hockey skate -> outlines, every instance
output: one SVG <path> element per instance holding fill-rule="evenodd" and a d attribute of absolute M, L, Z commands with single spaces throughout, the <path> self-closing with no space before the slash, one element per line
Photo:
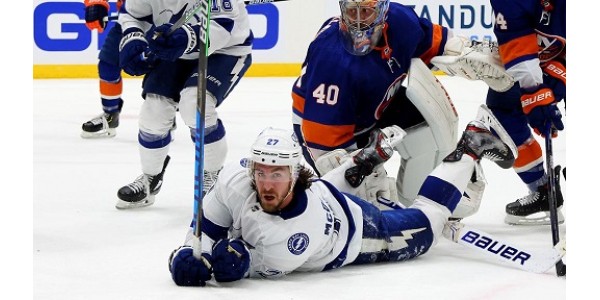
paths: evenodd
<path fill-rule="evenodd" d="M 126 185 L 119 189 L 117 194 L 119 199 L 115 205 L 117 209 L 126 209 L 143 207 L 151 205 L 155 202 L 155 196 L 160 190 L 162 186 L 164 173 L 170 159 L 171 158 L 167 155 L 165 159 L 161 173 L 154 175 L 143 174 L 139 176 L 131 183 Z"/>
<path fill-rule="evenodd" d="M 511 168 L 515 160 L 515 156 L 509 146 L 501 139 L 493 134 L 483 121 L 479 120 L 476 120 L 469 122 L 458 144 L 456 149 L 443 160 L 448 162 L 460 160 L 463 154 L 466 154 L 478 161 L 484 158 L 486 158 L 494 162 L 503 169 L 507 169 Z"/>
<path fill-rule="evenodd" d="M 121 110 L 123 106 L 123 100 L 119 99 L 118 107 L 116 111 L 108 113 L 109 112 L 105 112 L 90 120 L 82 124 L 81 138 L 110 138 L 116 136 L 116 129 L 119 125 L 119 117 Z"/>
<path fill-rule="evenodd" d="M 512 225 L 550 225 L 549 196 L 548 184 L 537 187 L 539 188 L 535 191 L 531 192 L 526 196 L 506 205 L 506 212 L 505 223 Z M 559 168 L 556 174 L 555 180 L 557 209 L 557 215 L 558 223 L 560 224 L 564 223 L 564 216 L 561 211 L 564 201 L 560 187 L 560 167 L 556 166 Z"/>
<path fill-rule="evenodd" d="M 369 176 L 373 171 L 375 167 L 385 162 L 391 158 L 394 152 L 394 145 L 400 141 L 407 134 L 400 127 L 394 126 L 382 129 L 375 129 L 371 131 L 368 144 L 355 155 L 352 158 L 357 165 L 345 171 L 345 177 L 348 183 L 353 187 L 357 187 L 362 183 L 366 176 Z"/>
<path fill-rule="evenodd" d="M 104 113 L 82 124 L 81 138 L 110 138 L 116 136 L 116 129 L 119 125 L 119 112 L 113 113 Z"/>

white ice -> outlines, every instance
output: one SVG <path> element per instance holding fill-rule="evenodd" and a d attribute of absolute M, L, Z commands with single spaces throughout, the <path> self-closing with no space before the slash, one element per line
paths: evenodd
<path fill-rule="evenodd" d="M 553 268 L 543 274 L 534 274 L 508 267 L 443 239 L 426 254 L 411 261 L 347 267 L 323 273 L 294 274 L 279 280 L 245 280 L 229 284 L 211 284 L 203 288 L 185 288 L 174 285 L 167 267 L 167 259 L 172 250 L 182 244 L 192 216 L 194 152 L 188 131 L 179 115 L 177 121 L 178 127 L 170 151 L 171 161 L 166 171 L 164 184 L 155 204 L 146 208 L 134 210 L 116 210 L 117 190 L 141 174 L 137 138 L 139 108 L 141 104 L 141 79 L 124 79 L 124 95 L 125 103 L 115 139 L 85 140 L 79 136 L 82 123 L 101 112 L 97 80 L 89 79 L 65 80 L 33 80 L 33 297 L 37 299 L 307 299 L 566 299 L 566 278 L 556 276 Z M 291 87 L 295 78 L 243 78 L 231 95 L 218 110 L 227 130 L 229 149 L 226 160 L 233 161 L 245 156 L 254 137 L 266 126 L 291 127 Z M 517 227 L 504 224 L 504 205 L 526 194 L 526 188 L 512 170 L 503 170 L 491 163 L 483 161 L 488 183 L 480 211 L 463 222 L 530 249 L 543 249 L 552 247 L 550 226 Z M 480 82 L 441 76 L 460 116 L 459 131 L 476 115 L 477 107 L 484 102 L 486 86 Z M 566 140 L 563 133 L 554 143 L 554 163 L 566 164 Z M 394 174 L 400 160 L 395 156 L 386 166 L 390 174 Z M 570 202 L 585 200 L 568 198 L 562 212 L 569 221 L 566 210 Z M 561 236 L 565 236 L 565 225 L 560 225 Z M 18 278 L 3 282 L 9 285 Z"/>

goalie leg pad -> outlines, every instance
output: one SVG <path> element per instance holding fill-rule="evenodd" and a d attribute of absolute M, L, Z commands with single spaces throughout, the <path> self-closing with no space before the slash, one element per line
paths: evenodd
<path fill-rule="evenodd" d="M 458 115 L 451 100 L 443 86 L 420 59 L 416 58 L 411 60 L 411 65 L 406 83 L 407 87 L 406 96 L 415 106 L 423 116 L 426 122 L 406 129 L 406 135 L 394 149 L 401 155 L 401 165 L 397 177 L 397 188 L 399 201 L 405 206 L 411 206 L 424 180 L 434 168 L 442 162 L 443 158 L 453 151 L 456 145 L 458 130 Z"/>

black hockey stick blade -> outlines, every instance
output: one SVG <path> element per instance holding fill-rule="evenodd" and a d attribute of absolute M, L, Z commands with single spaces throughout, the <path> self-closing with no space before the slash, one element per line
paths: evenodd
<path fill-rule="evenodd" d="M 546 125 L 545 149 L 546 147 L 546 166 L 548 174 L 549 196 L 549 203 L 550 221 L 553 244 L 555 246 L 560 242 L 557 206 L 557 189 L 560 189 L 560 165 L 554 166 L 553 159 L 552 134 L 551 122 Z M 566 276 L 566 267 L 561 258 L 556 264 L 556 268 L 557 276 Z"/>

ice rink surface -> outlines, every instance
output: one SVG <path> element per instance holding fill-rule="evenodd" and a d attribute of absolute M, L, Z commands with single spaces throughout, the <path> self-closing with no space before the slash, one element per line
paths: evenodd
<path fill-rule="evenodd" d="M 116 210 L 117 190 L 141 174 L 137 144 L 138 114 L 141 103 L 141 79 L 124 79 L 124 103 L 116 138 L 109 139 L 85 140 L 80 137 L 81 124 L 101 112 L 97 79 L 55 80 L 33 80 L 33 295 L 35 299 L 229 299 L 530 299 L 566 299 L 566 279 L 557 277 L 552 269 L 543 274 L 527 273 L 487 259 L 457 244 L 442 240 L 426 254 L 410 261 L 346 267 L 323 273 L 296 273 L 279 280 L 250 279 L 228 284 L 211 283 L 205 288 L 178 288 L 171 279 L 167 266 L 167 259 L 172 250 L 182 244 L 192 217 L 193 201 L 194 148 L 182 119 L 178 116 L 175 137 L 170 150 L 171 161 L 166 171 L 163 187 L 153 206 L 135 210 Z M 265 126 L 291 127 L 291 87 L 295 78 L 284 78 L 244 78 L 218 111 L 226 127 L 229 150 L 226 161 L 234 161 L 247 155 L 249 145 Z M 527 193 L 526 188 L 512 170 L 503 170 L 486 160 L 483 164 L 488 183 L 480 211 L 463 222 L 533 250 L 552 247 L 550 226 L 515 227 L 504 224 L 504 206 Z M 475 117 L 478 106 L 484 102 L 486 85 L 441 75 L 440 80 L 446 87 L 459 113 L 459 132 Z M 566 133 L 554 141 L 554 164 L 566 164 Z M 385 166 L 394 177 L 400 159 L 395 155 Z M 566 200 L 563 212 L 568 222 L 567 207 L 575 200 L 567 196 L 566 184 L 562 184 Z M 560 225 L 561 235 L 565 235 L 566 225 Z"/>

